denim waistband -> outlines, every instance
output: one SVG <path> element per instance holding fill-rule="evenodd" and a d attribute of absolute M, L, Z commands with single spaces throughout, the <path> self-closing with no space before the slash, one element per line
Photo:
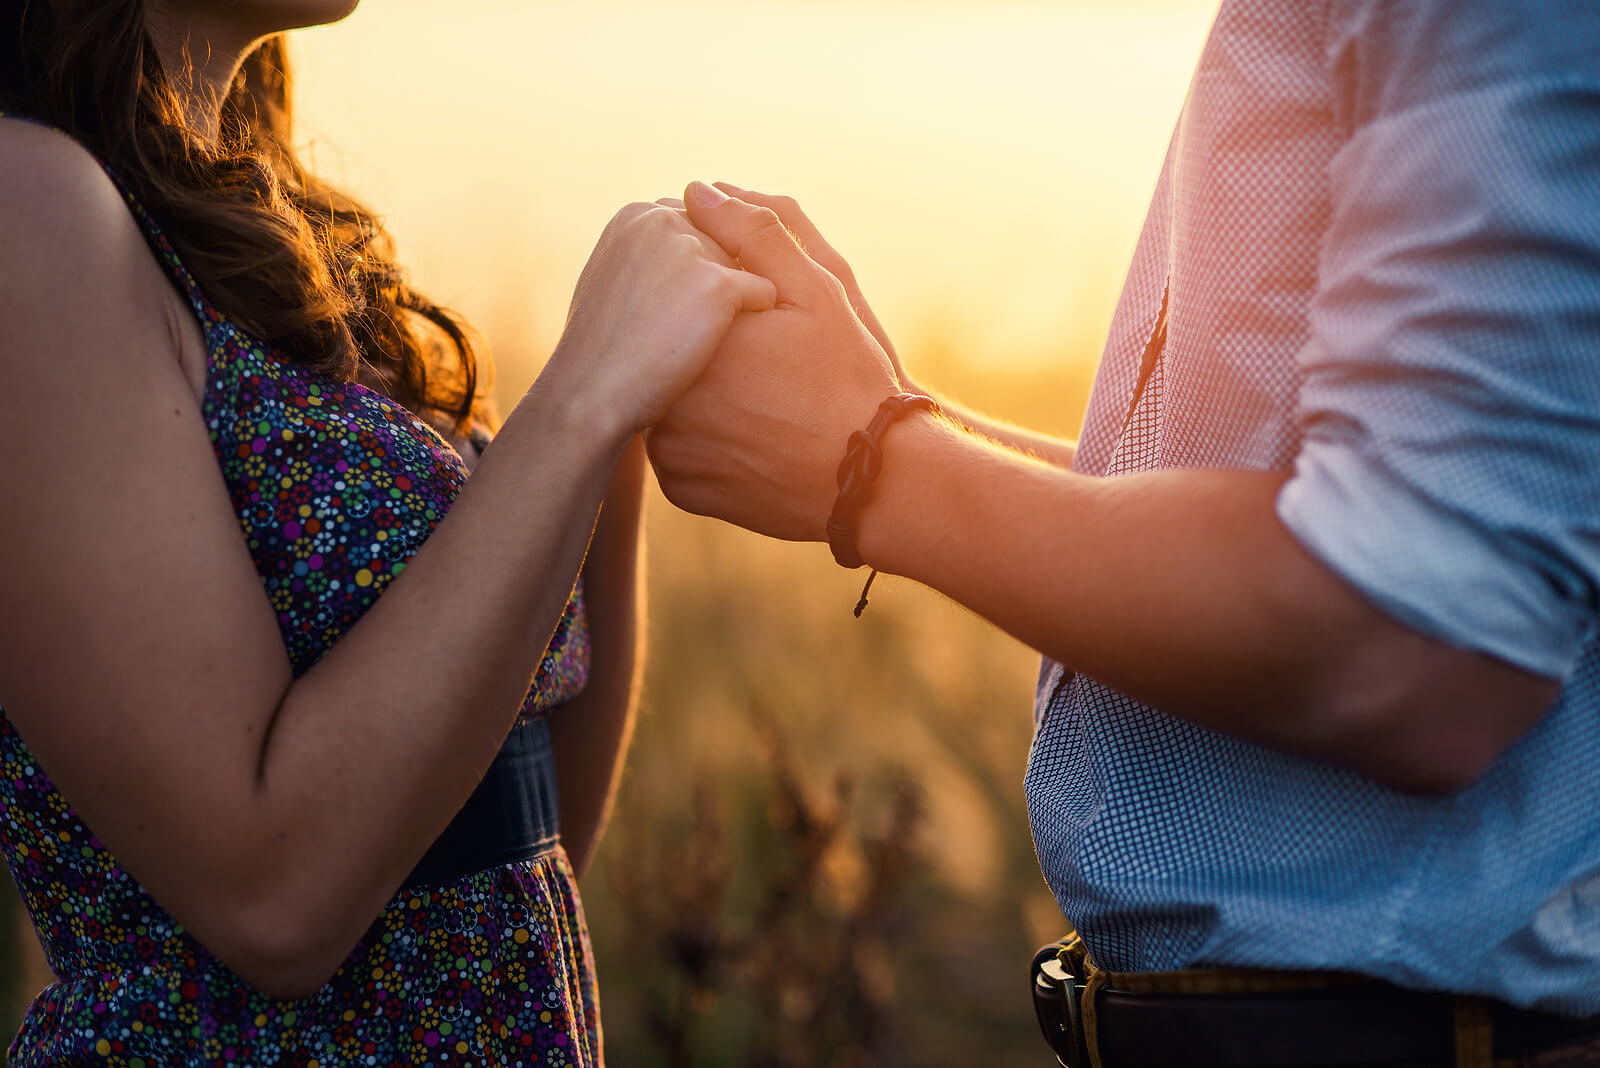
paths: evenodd
<path fill-rule="evenodd" d="M 408 876 L 403 889 L 414 890 L 447 883 L 476 872 L 536 858 L 552 851 L 559 842 L 556 777 L 548 724 L 542 716 L 520 724 L 511 731 L 478 787 Z"/>

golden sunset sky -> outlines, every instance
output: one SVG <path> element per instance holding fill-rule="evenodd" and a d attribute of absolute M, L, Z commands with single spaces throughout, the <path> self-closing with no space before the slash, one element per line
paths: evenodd
<path fill-rule="evenodd" d="M 386 218 L 416 279 L 430 295 L 461 310 L 488 334 L 499 362 L 502 397 L 519 394 L 559 334 L 571 288 L 599 231 L 622 203 L 677 194 L 690 179 L 722 180 L 795 196 L 855 267 L 865 291 L 913 364 L 920 345 L 943 345 L 977 361 L 1070 360 L 1087 363 L 1097 354 L 1159 165 L 1217 0 L 958 2 L 951 0 L 692 0 L 666 5 L 630 0 L 467 0 L 367 0 L 346 22 L 296 35 L 299 133 L 316 167 L 352 189 Z"/>

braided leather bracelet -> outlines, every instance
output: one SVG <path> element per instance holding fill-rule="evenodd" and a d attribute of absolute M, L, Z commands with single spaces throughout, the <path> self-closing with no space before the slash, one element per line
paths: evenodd
<path fill-rule="evenodd" d="M 855 569 L 865 564 L 857 549 L 855 525 L 882 465 L 880 438 L 890 424 L 915 411 L 941 412 L 940 406 L 930 396 L 908 393 L 898 393 L 883 400 L 865 430 L 854 431 L 848 438 L 846 452 L 837 472 L 838 494 L 826 525 L 828 541 L 836 561 L 843 567 Z M 878 571 L 872 569 L 853 613 L 858 619 L 868 604 L 867 594 Z"/>

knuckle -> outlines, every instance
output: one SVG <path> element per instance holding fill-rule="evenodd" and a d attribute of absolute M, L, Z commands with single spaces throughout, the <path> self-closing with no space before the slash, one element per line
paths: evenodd
<path fill-rule="evenodd" d="M 695 288 L 707 292 L 717 293 L 730 284 L 728 270 L 706 258 L 698 257 L 692 265 L 690 278 Z"/>
<path fill-rule="evenodd" d="M 698 269 L 700 265 L 707 262 L 702 243 L 697 236 L 679 228 L 674 228 L 678 231 L 672 235 L 672 247 L 684 261 L 687 269 Z"/>
<path fill-rule="evenodd" d="M 757 206 L 753 209 L 751 219 L 752 229 L 759 233 L 774 229 L 786 231 L 787 229 L 777 212 L 766 206 Z"/>
<path fill-rule="evenodd" d="M 678 220 L 678 214 L 674 209 L 660 204 L 649 203 L 639 205 L 639 216 L 642 222 L 656 231 L 669 232 L 683 229 Z"/>

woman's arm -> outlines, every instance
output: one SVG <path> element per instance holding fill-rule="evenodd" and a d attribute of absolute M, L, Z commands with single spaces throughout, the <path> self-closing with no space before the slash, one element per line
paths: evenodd
<path fill-rule="evenodd" d="M 550 724 L 556 759 L 562 841 L 579 876 L 586 871 L 605 827 L 632 732 L 643 656 L 641 622 L 644 617 L 642 499 L 645 459 L 642 439 L 636 438 L 628 447 L 612 476 L 582 571 L 592 650 L 591 671 L 588 688 L 552 713 Z"/>
<path fill-rule="evenodd" d="M 0 123 L 0 539 L 0 599 L 8 618 L 0 645 L 0 702 L 47 772 L 122 865 L 210 950 L 253 985 L 278 996 L 309 994 L 326 980 L 481 778 L 512 722 L 579 568 L 607 482 L 631 439 L 692 379 L 734 314 L 773 302 L 771 283 L 736 270 L 668 208 L 633 205 L 609 225 L 578 285 L 566 332 L 543 374 L 516 408 L 437 530 L 374 607 L 308 673 L 296 680 L 218 471 L 196 398 L 175 354 L 194 318 L 172 315 L 172 292 L 116 191 L 85 152 L 55 133 L 17 123 Z"/>

